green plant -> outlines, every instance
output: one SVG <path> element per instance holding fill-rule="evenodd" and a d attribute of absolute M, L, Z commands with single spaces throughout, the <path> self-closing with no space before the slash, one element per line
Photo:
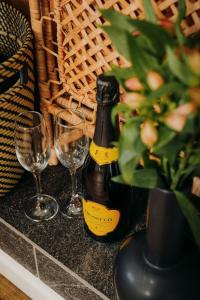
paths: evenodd
<path fill-rule="evenodd" d="M 116 76 L 125 91 L 124 102 L 115 107 L 113 113 L 113 121 L 119 112 L 124 115 L 126 121 L 121 132 L 118 144 L 120 157 L 119 161 L 121 176 L 113 180 L 140 187 L 151 188 L 158 187 L 174 191 L 178 202 L 192 230 L 195 240 L 200 248 L 200 220 L 198 211 L 182 191 L 187 180 L 192 177 L 200 175 L 200 146 L 199 142 L 200 134 L 200 53 L 199 36 L 195 35 L 187 38 L 182 33 L 180 24 L 185 14 L 185 1 L 179 0 L 179 14 L 177 21 L 173 24 L 167 20 L 157 20 L 149 1 L 143 1 L 144 9 L 146 13 L 146 20 L 135 20 L 111 9 L 100 11 L 110 24 L 103 26 L 104 31 L 109 35 L 115 48 L 130 62 L 130 67 L 126 68 L 112 67 L 111 73 Z"/>

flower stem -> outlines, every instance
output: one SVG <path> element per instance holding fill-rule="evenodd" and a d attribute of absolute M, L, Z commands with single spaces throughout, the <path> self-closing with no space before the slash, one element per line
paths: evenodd
<path fill-rule="evenodd" d="M 176 173 L 174 177 L 174 180 L 172 180 L 171 187 L 172 191 L 173 190 L 177 189 L 177 187 L 180 181 L 181 176 L 183 175 L 183 171 L 184 171 L 188 163 L 188 161 L 190 157 L 192 151 L 192 147 L 193 143 L 192 143 L 190 144 L 189 144 L 185 151 L 185 156 L 182 158 L 180 158 L 181 160 L 179 167 L 179 168 Z"/>

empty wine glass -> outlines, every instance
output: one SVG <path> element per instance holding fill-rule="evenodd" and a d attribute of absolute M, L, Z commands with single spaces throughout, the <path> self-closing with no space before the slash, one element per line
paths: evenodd
<path fill-rule="evenodd" d="M 70 217 L 76 217 L 81 215 L 82 211 L 81 197 L 77 190 L 77 177 L 76 173 L 77 169 L 82 166 L 86 157 L 88 150 L 88 146 L 89 142 L 86 131 L 86 124 L 84 115 L 77 109 L 68 108 L 61 111 L 56 115 L 55 126 L 55 139 L 54 143 L 57 156 L 62 165 L 68 168 L 71 176 L 72 182 L 72 191 L 71 198 L 69 202 L 63 202 L 60 207 L 61 211 L 65 216 Z"/>
<path fill-rule="evenodd" d="M 58 205 L 56 201 L 53 197 L 41 193 L 41 188 L 40 175 L 42 171 L 46 168 L 50 154 L 50 146 L 48 141 L 48 137 L 45 122 L 42 115 L 38 112 L 34 111 L 29 111 L 19 114 L 15 123 L 15 142 L 16 154 L 19 161 L 22 166 L 28 171 L 32 172 L 34 178 L 36 183 L 37 194 L 33 197 L 25 202 L 24 209 L 26 216 L 30 219 L 37 222 L 44 220 L 48 220 L 54 217 L 58 211 Z"/>

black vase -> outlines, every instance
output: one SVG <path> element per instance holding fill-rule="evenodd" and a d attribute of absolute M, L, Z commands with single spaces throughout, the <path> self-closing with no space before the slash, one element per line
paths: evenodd
<path fill-rule="evenodd" d="M 200 300 L 200 255 L 199 251 L 193 243 L 186 241 L 185 231 L 186 225 L 185 219 L 177 203 L 174 193 L 167 190 L 155 189 L 149 192 L 147 223 L 147 231 L 138 233 L 126 240 L 120 249 L 115 261 L 114 270 L 114 285 L 117 300 L 196 300 Z"/>

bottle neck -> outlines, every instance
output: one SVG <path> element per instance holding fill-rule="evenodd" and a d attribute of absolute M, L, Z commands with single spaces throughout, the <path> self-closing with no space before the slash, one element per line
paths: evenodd
<path fill-rule="evenodd" d="M 118 139 L 119 131 L 119 122 L 117 117 L 116 122 L 116 126 L 113 126 L 111 119 L 111 114 L 113 106 L 114 105 L 98 105 L 97 110 L 95 131 L 93 140 L 95 144 L 102 147 L 109 148 L 113 147 L 112 142 L 116 141 Z"/>
<path fill-rule="evenodd" d="M 166 190 L 156 189 L 150 190 L 149 196 L 147 233 L 146 238 L 147 245 L 146 246 L 145 256 L 150 263 L 158 267 L 170 267 L 176 264 L 179 260 L 181 256 L 183 247 L 184 240 L 185 226 L 185 219 L 179 207 L 175 197 L 174 193 Z"/>

